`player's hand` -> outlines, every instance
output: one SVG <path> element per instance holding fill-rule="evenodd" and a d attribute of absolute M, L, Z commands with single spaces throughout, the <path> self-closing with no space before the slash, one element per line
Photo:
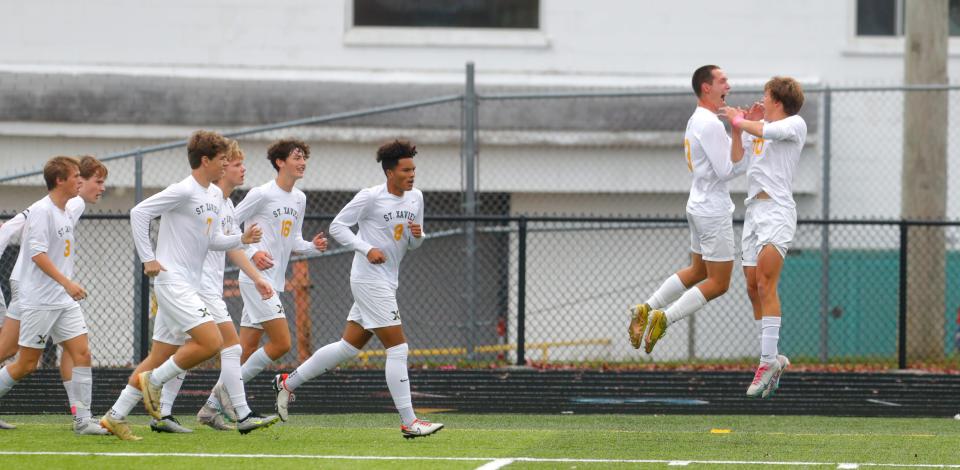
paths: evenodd
<path fill-rule="evenodd" d="M 421 225 L 416 223 L 412 221 L 408 223 L 408 224 L 411 234 L 414 238 L 420 238 L 422 235 L 422 227 Z"/>
<path fill-rule="evenodd" d="M 321 252 L 326 251 L 327 247 L 327 240 L 324 236 L 324 232 L 320 231 L 313 239 L 312 242 L 316 250 L 321 251 Z"/>
<path fill-rule="evenodd" d="M 257 268 L 262 271 L 268 269 L 272 268 L 274 265 L 272 256 L 268 253 L 264 251 L 257 251 L 251 258 Z"/>
<path fill-rule="evenodd" d="M 242 236 L 241 240 L 243 244 L 247 244 L 258 243 L 261 239 L 262 235 L 262 231 L 257 224 L 254 223 L 245 230 Z"/>
<path fill-rule="evenodd" d="M 372 264 L 381 264 L 385 262 L 386 258 L 383 252 L 378 248 L 374 247 L 369 250 L 367 254 L 368 261 Z"/>
<path fill-rule="evenodd" d="M 88 296 L 85 290 L 82 286 L 75 282 L 70 280 L 67 280 L 64 286 L 65 290 L 71 298 L 77 301 L 85 299 Z"/>
<path fill-rule="evenodd" d="M 744 113 L 741 109 L 734 107 L 725 107 L 720 109 L 721 113 L 721 116 L 726 117 L 732 123 L 734 119 L 738 116 L 743 117 Z"/>
<path fill-rule="evenodd" d="M 274 292 L 272 287 L 270 283 L 265 279 L 263 277 L 259 277 L 255 282 L 255 286 L 257 290 L 260 294 L 263 300 L 267 300 L 271 298 Z"/>
<path fill-rule="evenodd" d="M 762 102 L 758 101 L 752 104 L 750 108 L 746 112 L 744 118 L 748 120 L 754 121 L 758 121 L 763 118 L 764 108 Z"/>
<path fill-rule="evenodd" d="M 143 263 L 144 269 L 144 274 L 150 277 L 154 277 L 158 275 L 162 271 L 167 271 L 157 260 L 154 260 Z"/>

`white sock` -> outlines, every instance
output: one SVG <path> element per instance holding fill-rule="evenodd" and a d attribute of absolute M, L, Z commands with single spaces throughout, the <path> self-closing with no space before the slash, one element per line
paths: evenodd
<path fill-rule="evenodd" d="M 241 377 L 243 382 L 246 383 L 255 377 L 267 366 L 274 362 L 266 353 L 263 348 L 258 348 L 243 364 L 241 370 Z"/>
<path fill-rule="evenodd" d="M 293 391 L 304 383 L 326 372 L 341 363 L 352 358 L 358 354 L 359 350 L 346 341 L 342 339 L 340 341 L 328 344 L 318 350 L 286 378 L 285 386 L 289 391 Z"/>
<path fill-rule="evenodd" d="M 412 404 L 407 365 L 408 345 L 405 343 L 386 349 L 386 363 L 385 372 L 388 388 L 393 399 L 397 409 L 400 414 L 402 423 L 406 426 L 411 425 L 416 419 Z"/>
<path fill-rule="evenodd" d="M 150 377 L 150 381 L 153 385 L 160 386 L 164 384 L 180 374 L 186 372 L 176 364 L 173 357 L 171 357 L 159 367 L 153 370 Z"/>
<path fill-rule="evenodd" d="M 206 406 L 208 406 L 213 409 L 218 410 L 222 408 L 222 405 L 216 396 L 212 391 L 208 397 L 206 402 Z M 218 379 L 217 385 L 216 383 L 214 387 L 221 385 L 222 375 L 222 368 L 221 370 L 221 379 Z"/>
<path fill-rule="evenodd" d="M 240 360 L 242 352 L 242 348 L 239 344 L 222 349 L 220 353 L 221 359 L 221 372 L 219 381 L 223 384 L 230 398 L 236 413 L 239 418 L 245 417 L 252 412 L 247 404 L 244 384 L 241 378 L 241 369 Z"/>
<path fill-rule="evenodd" d="M 698 287 L 693 287 L 685 292 L 678 300 L 665 311 L 668 324 L 672 324 L 684 318 L 697 311 L 707 304 L 707 300 Z"/>
<path fill-rule="evenodd" d="M 5 396 L 9 391 L 17 382 L 12 377 L 9 373 L 5 365 L 0 371 L 0 397 Z"/>
<path fill-rule="evenodd" d="M 120 397 L 108 413 L 115 419 L 121 420 L 125 419 L 135 405 L 142 400 L 142 394 L 139 389 L 128 384 L 121 393 Z"/>
<path fill-rule="evenodd" d="M 75 418 L 80 421 L 91 417 L 92 387 L 93 381 L 91 367 L 74 367 L 72 370 L 73 382 L 72 387 L 75 395 L 74 400 L 71 402 L 76 409 L 76 414 Z"/>
<path fill-rule="evenodd" d="M 779 332 L 781 324 L 781 317 L 769 316 L 762 317 L 761 358 L 761 362 L 771 362 L 775 361 L 778 354 L 778 348 Z"/>
<path fill-rule="evenodd" d="M 680 297 L 687 289 L 680 280 L 678 274 L 674 274 L 665 280 L 662 284 L 646 302 L 652 309 L 657 310 L 662 309 Z"/>
<path fill-rule="evenodd" d="M 73 387 L 74 383 L 72 379 L 68 381 L 63 381 L 63 385 L 68 397 L 68 404 L 70 408 L 72 414 L 76 415 L 76 411 L 74 407 L 77 400 L 76 397 L 75 391 Z"/>
<path fill-rule="evenodd" d="M 186 373 L 185 372 L 175 376 L 174 378 L 164 383 L 161 394 L 161 397 L 160 401 L 161 407 L 160 413 L 163 417 L 172 415 L 172 408 L 175 400 L 178 395 L 184 381 Z"/>

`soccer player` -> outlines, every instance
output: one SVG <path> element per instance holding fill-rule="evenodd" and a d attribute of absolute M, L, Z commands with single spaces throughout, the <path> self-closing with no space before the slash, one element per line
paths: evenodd
<path fill-rule="evenodd" d="M 804 97 L 801 85 L 793 78 L 776 76 L 764 85 L 763 108 L 763 120 L 747 119 L 741 110 L 729 109 L 724 111 L 733 126 L 752 136 L 752 151 L 748 172 L 748 194 L 742 240 L 742 262 L 755 318 L 761 321 L 761 351 L 760 362 L 751 385 L 747 389 L 747 396 L 768 398 L 777 390 L 781 375 L 790 363 L 787 357 L 778 353 L 779 332 L 781 324 L 781 308 L 777 287 L 784 260 L 796 232 L 796 205 L 792 194 L 793 178 L 805 142 L 807 127 L 804 119 L 797 114 L 803 105 Z M 733 146 L 734 159 L 744 153 L 744 146 Z"/>
<path fill-rule="evenodd" d="M 90 410 L 92 395 L 91 358 L 85 321 L 78 301 L 87 297 L 87 293 L 81 285 L 72 280 L 74 263 L 77 247 L 75 235 L 75 218 L 67 210 L 67 203 L 79 194 L 81 183 L 79 161 L 70 157 L 54 157 L 45 164 L 43 173 L 48 192 L 47 196 L 31 206 L 22 235 L 22 248 L 19 255 L 20 270 L 18 274 L 19 290 L 15 313 L 19 314 L 18 355 L 14 362 L 0 370 L 0 398 L 4 395 L 19 381 L 36 370 L 37 364 L 49 338 L 63 347 L 64 355 L 69 355 L 74 365 L 72 390 L 76 397 L 75 433 L 101 435 L 106 432 L 92 418 Z"/>
<path fill-rule="evenodd" d="M 227 414 L 231 420 L 235 421 L 254 413 L 247 404 L 241 374 L 241 349 L 237 332 L 223 299 L 223 282 L 225 266 L 224 252 L 218 251 L 209 251 L 204 262 L 201 287 L 199 293 L 201 298 L 212 314 L 223 339 L 223 346 L 220 352 L 221 360 L 221 376 L 204 406 L 197 415 L 198 422 L 217 430 L 232 430 L 224 421 L 223 414 Z M 226 236 L 240 232 L 234 221 L 234 205 L 229 196 L 235 188 L 243 184 L 245 175 L 244 154 L 236 141 L 230 141 L 225 158 L 227 162 L 223 178 L 212 182 L 218 187 L 223 198 L 219 228 Z M 185 376 L 181 374 L 164 384 L 161 396 L 161 420 L 151 420 L 151 429 L 160 432 L 185 433 L 193 431 L 182 426 L 172 415 L 172 406 Z M 257 269 L 251 264 L 242 250 L 231 250 L 225 254 L 250 278 L 269 287 L 269 281 L 264 280 Z M 279 418 L 271 415 L 265 421 L 275 423 Z"/>
<path fill-rule="evenodd" d="M 731 140 L 717 115 L 725 105 L 725 99 L 731 88 L 723 70 L 714 65 L 705 65 L 695 71 L 692 78 L 692 88 L 698 100 L 696 109 L 688 121 L 684 138 L 684 154 L 688 170 L 692 173 L 692 182 L 686 210 L 690 233 L 690 264 L 666 279 L 647 301 L 632 308 L 629 335 L 633 348 L 639 348 L 642 338 L 646 353 L 651 353 L 655 345 L 666 333 L 668 326 L 703 308 L 709 301 L 724 294 L 729 286 L 734 257 L 734 236 L 732 218 L 734 207 L 726 182 L 744 171 L 741 159 L 731 155 Z"/>
<path fill-rule="evenodd" d="M 354 357 L 375 334 L 387 349 L 385 373 L 388 388 L 401 418 L 401 432 L 405 439 L 429 435 L 441 430 L 444 425 L 417 419 L 413 409 L 407 370 L 408 346 L 403 332 L 396 296 L 400 263 L 408 250 L 416 249 L 422 244 L 424 232 L 422 227 L 424 206 L 422 192 L 414 187 L 416 147 L 406 140 L 396 140 L 379 147 L 377 157 L 386 176 L 386 183 L 361 190 L 340 212 L 331 224 L 330 233 L 341 244 L 355 251 L 350 280 L 351 290 L 355 301 L 349 313 L 341 340 L 322 347 L 292 373 L 277 375 L 274 380 L 279 415 L 284 422 L 288 416 L 288 406 L 292 392 L 307 381 Z M 359 224 L 358 234 L 354 234 L 350 228 Z"/>
<path fill-rule="evenodd" d="M 75 225 L 84 211 L 87 204 L 97 204 L 104 193 L 108 170 L 104 164 L 94 157 L 88 155 L 80 157 L 79 164 L 81 184 L 79 195 L 69 200 L 65 206 Z M 0 295 L 0 363 L 16 354 L 20 327 L 20 318 L 17 302 L 19 296 L 18 281 L 22 263 L 18 260 L 11 273 L 10 282 L 12 296 L 8 311 L 4 310 L 2 295 Z M 32 206 L 0 226 L 0 254 L 4 251 L 9 244 L 19 244 Z M 73 374 L 74 364 L 70 354 L 61 354 L 60 369 L 63 384 L 68 396 L 68 406 L 75 417 L 77 399 L 73 386 Z M 92 425 L 82 425 L 82 434 L 92 434 L 95 429 Z M 80 380 L 85 381 L 90 372 L 87 368 L 81 368 L 83 376 Z M 0 422 L 0 429 L 12 429 L 10 425 Z M 107 432 L 97 425 L 104 435 Z M 40 204 L 42 200 L 34 204 Z"/>
<path fill-rule="evenodd" d="M 130 218 L 134 241 L 146 275 L 155 278 L 154 287 L 158 303 L 152 346 L 148 356 L 129 377 L 128 384 L 112 408 L 101 420 L 101 424 L 122 440 L 141 440 L 130 429 L 125 417 L 142 398 L 147 412 L 159 421 L 161 388 L 169 380 L 215 355 L 222 348 L 223 340 L 209 310 L 200 297 L 198 289 L 201 284 L 203 262 L 208 250 L 231 250 L 259 240 L 259 227 L 250 225 L 243 234 L 225 235 L 219 229 L 223 197 L 218 188 L 209 183 L 223 176 L 228 141 L 217 133 L 200 130 L 191 135 L 187 149 L 188 158 L 192 171 L 189 176 L 141 202 L 131 210 Z M 156 254 L 151 246 L 149 230 L 151 220 L 158 215 L 160 223 Z M 269 426 L 261 417 L 249 416 L 251 426 Z M 257 284 L 262 296 L 270 295 L 267 285 Z"/>
<path fill-rule="evenodd" d="M 263 232 L 262 240 L 246 250 L 257 266 L 271 283 L 275 294 L 266 301 L 257 296 L 250 277 L 241 271 L 238 281 L 243 304 L 240 333 L 240 340 L 243 350 L 242 380 L 247 382 L 258 375 L 266 366 L 277 361 L 290 350 L 291 344 L 288 324 L 279 295 L 285 288 L 287 267 L 291 252 L 304 253 L 318 253 L 326 250 L 328 242 L 321 231 L 309 243 L 301 235 L 306 201 L 306 195 L 293 185 L 304 176 L 310 151 L 308 144 L 296 139 L 282 139 L 269 146 L 267 158 L 277 172 L 277 178 L 250 190 L 235 210 L 235 221 L 258 224 Z M 268 339 L 262 348 L 257 348 L 264 332 Z"/>

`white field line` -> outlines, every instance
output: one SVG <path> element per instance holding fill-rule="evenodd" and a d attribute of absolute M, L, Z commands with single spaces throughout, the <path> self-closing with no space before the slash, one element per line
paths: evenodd
<path fill-rule="evenodd" d="M 927 468 L 960 468 L 960 464 L 904 464 L 867 462 L 855 463 L 801 461 L 751 461 L 729 460 L 674 460 L 652 459 L 589 459 L 514 457 L 506 458 L 484 457 L 428 457 L 406 456 L 364 456 L 330 455 L 280 454 L 235 454 L 189 453 L 88 452 L 24 451 L 0 451 L 0 456 L 90 456 L 113 457 L 176 457 L 209 458 L 265 459 L 361 460 L 448 461 L 485 461 L 489 464 L 502 461 L 504 465 L 514 462 L 563 463 L 656 464 L 683 466 L 693 464 L 716 465 L 769 465 L 792 466 L 835 466 L 839 468 L 868 467 Z"/>

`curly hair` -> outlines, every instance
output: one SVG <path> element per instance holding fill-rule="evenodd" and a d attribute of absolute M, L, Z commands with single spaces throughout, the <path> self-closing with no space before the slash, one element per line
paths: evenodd
<path fill-rule="evenodd" d="M 281 139 L 273 143 L 268 149 L 267 154 L 267 158 L 275 170 L 279 171 L 279 167 L 276 162 L 279 160 L 285 161 L 295 149 L 299 149 L 303 154 L 305 159 L 309 159 L 310 153 L 310 146 L 303 141 L 295 138 Z"/>
<path fill-rule="evenodd" d="M 206 156 L 207 158 L 212 159 L 228 150 L 228 140 L 217 132 L 202 130 L 197 130 L 191 136 L 188 143 L 188 158 L 192 169 L 198 169 L 202 162 L 202 157 Z"/>
<path fill-rule="evenodd" d="M 70 176 L 70 174 L 74 168 L 79 169 L 79 163 L 75 158 L 67 156 L 56 156 L 47 161 L 43 169 L 43 176 L 48 190 L 56 189 L 58 180 L 67 180 Z"/>
<path fill-rule="evenodd" d="M 403 158 L 413 158 L 417 153 L 416 146 L 406 139 L 396 139 L 380 146 L 377 152 L 376 161 L 381 163 L 382 168 L 384 171 L 392 169 L 396 167 L 399 160 Z"/>
<path fill-rule="evenodd" d="M 237 140 L 228 139 L 228 148 L 226 154 L 226 160 L 228 163 L 240 159 L 244 159 L 245 155 Z"/>
<path fill-rule="evenodd" d="M 804 102 L 804 94 L 801 85 L 794 78 L 775 76 L 765 84 L 764 90 L 769 92 L 771 98 L 783 104 L 784 112 L 789 116 L 796 115 L 800 110 Z"/>
<path fill-rule="evenodd" d="M 90 155 L 84 155 L 79 157 L 79 169 L 81 178 L 88 179 L 98 176 L 106 179 L 108 175 L 108 169 L 101 161 Z"/>

